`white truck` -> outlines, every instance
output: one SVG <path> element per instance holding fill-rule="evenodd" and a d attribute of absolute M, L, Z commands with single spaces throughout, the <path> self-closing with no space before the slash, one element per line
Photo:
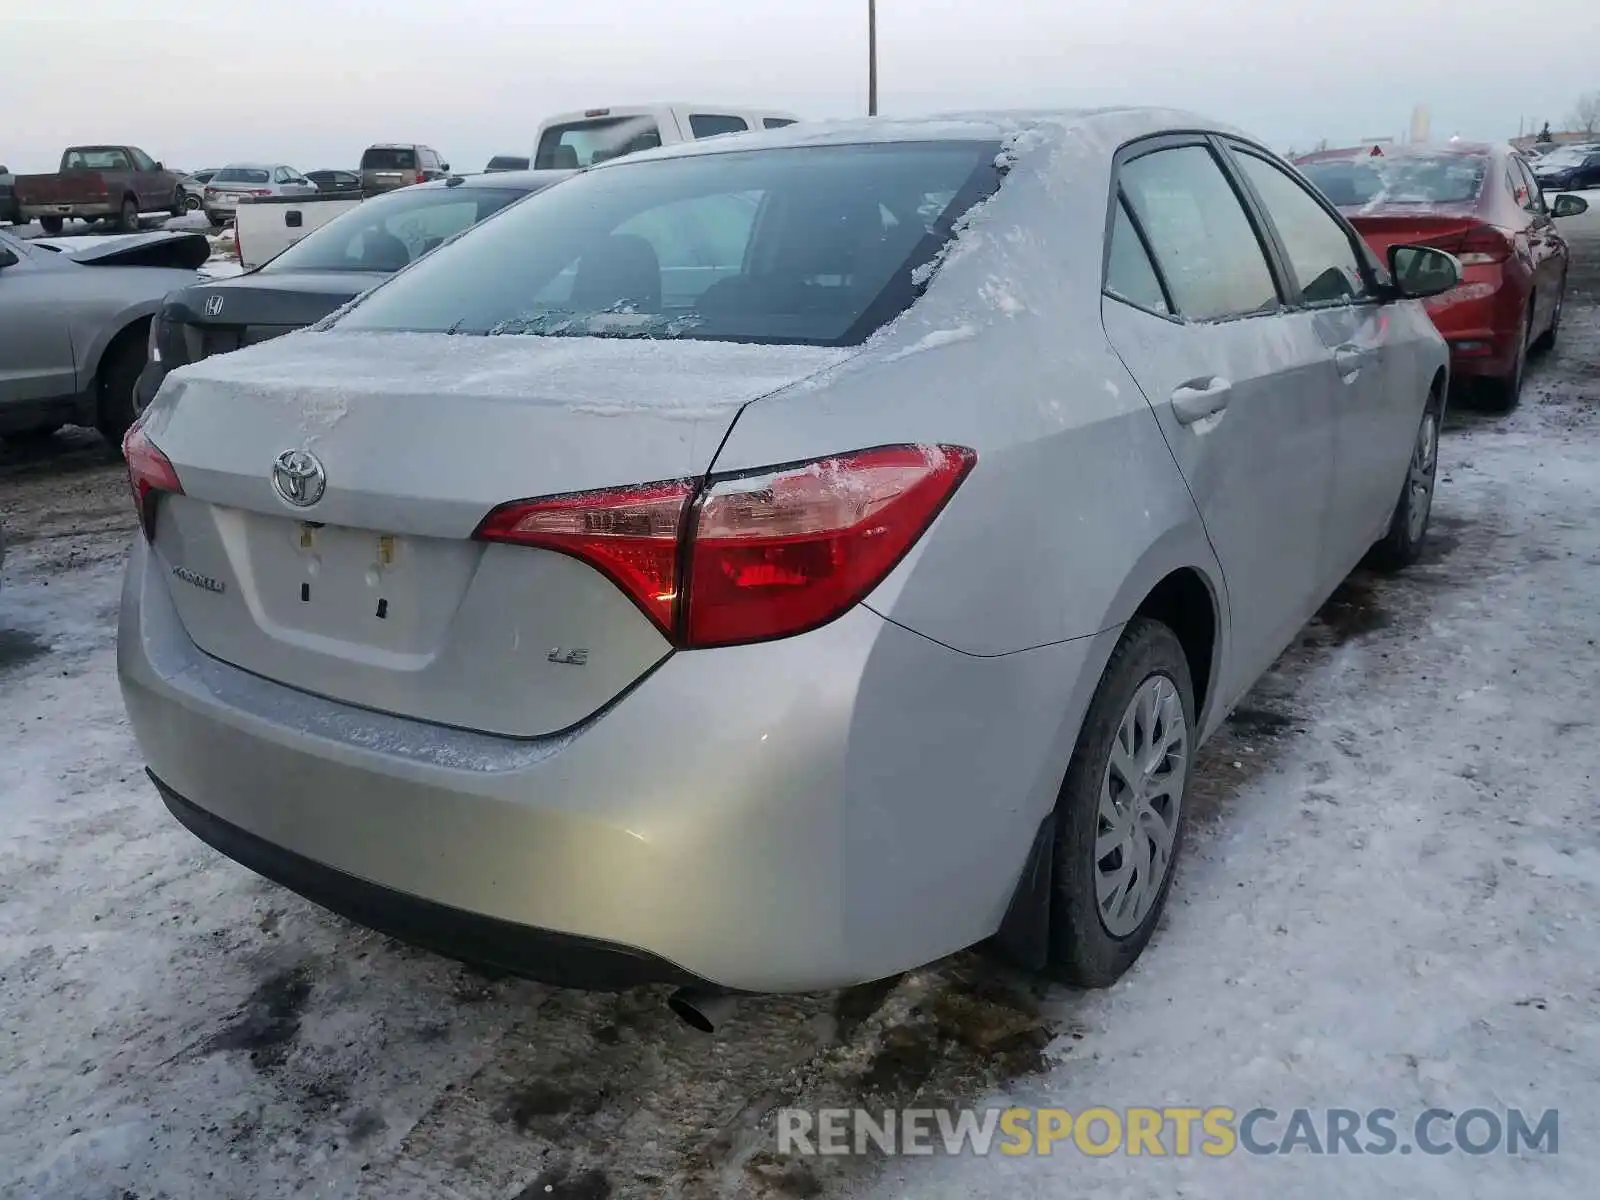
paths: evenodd
<path fill-rule="evenodd" d="M 658 103 L 634 106 L 616 106 L 559 114 L 544 121 L 539 128 L 531 166 L 546 169 L 578 169 L 643 149 L 705 138 L 727 133 L 777 128 L 798 122 L 793 113 L 741 105 L 672 103 Z"/>
<path fill-rule="evenodd" d="M 351 196 L 241 197 L 234 216 L 234 234 L 241 267 L 248 270 L 261 265 L 310 233 L 361 202 L 358 194 Z"/>

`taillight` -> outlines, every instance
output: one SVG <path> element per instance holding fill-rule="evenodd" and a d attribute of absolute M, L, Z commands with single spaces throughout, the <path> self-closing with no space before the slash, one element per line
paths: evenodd
<path fill-rule="evenodd" d="M 242 266 L 242 245 L 240 240 L 237 216 L 233 224 L 233 235 L 235 256 Z"/>
<path fill-rule="evenodd" d="M 425 172 L 419 170 L 415 174 L 414 182 L 419 184 L 427 181 Z"/>
<path fill-rule="evenodd" d="M 205 198 L 210 199 L 214 198 L 219 194 L 216 188 L 207 186 L 204 190 L 203 194 Z"/>
<path fill-rule="evenodd" d="M 840 616 L 875 588 L 925 531 L 977 460 L 974 451 L 956 446 L 888 446 L 710 481 L 702 492 L 686 480 L 504 504 L 483 518 L 475 538 L 550 549 L 576 556 L 610 576 L 678 647 L 699 648 L 781 638 L 813 629 Z"/>
<path fill-rule="evenodd" d="M 1503 262 L 1511 258 L 1513 246 L 1509 236 L 1498 228 L 1488 225 L 1477 225 L 1468 230 L 1450 247 L 1441 247 L 1456 255 L 1463 265 L 1482 265 Z"/>
<path fill-rule="evenodd" d="M 183 495 L 183 488 L 170 461 L 150 439 L 142 427 L 142 422 L 137 422 L 128 430 L 123 442 L 123 451 L 137 513 L 147 539 L 153 539 L 155 531 L 156 506 L 160 493 Z"/>
<path fill-rule="evenodd" d="M 896 446 L 863 451 L 793 467 L 713 482 L 699 505 L 687 569 L 688 609 L 684 633 L 687 646 L 712 646 L 782 637 L 814 628 L 840 616 L 875 587 L 918 539 L 976 460 L 972 451 L 956 446 Z"/>
<path fill-rule="evenodd" d="M 672 481 L 631 488 L 613 489 L 500 505 L 484 518 L 474 535 L 480 539 L 554 550 L 577 557 L 607 574 L 668 637 L 672 637 L 677 596 L 677 555 L 685 511 L 694 491 L 689 481 Z"/>

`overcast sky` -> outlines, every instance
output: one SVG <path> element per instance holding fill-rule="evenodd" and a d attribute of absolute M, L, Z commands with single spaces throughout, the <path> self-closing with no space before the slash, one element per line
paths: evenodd
<path fill-rule="evenodd" d="M 37 4 L 0 0 L 13 10 L 0 23 L 0 161 L 16 171 L 52 169 L 67 143 L 131 141 L 169 164 L 191 169 L 242 159 L 286 161 L 302 170 L 353 165 L 371 141 L 420 141 L 436 146 L 457 169 L 479 169 L 492 153 L 529 153 L 538 120 L 560 110 L 662 99 L 744 101 L 826 118 L 866 111 L 866 0 L 384 0 L 68 1 L 61 20 L 36 17 Z M 1429 105 L 1435 137 L 1505 138 L 1547 119 L 1559 129 L 1580 91 L 1598 87 L 1594 0 L 1543 0 L 1520 7 L 1480 0 L 1151 0 L 1087 5 L 1078 0 L 879 0 L 880 110 L 897 116 L 952 108 L 1070 106 L 1127 103 L 1178 104 L 1236 123 L 1282 149 L 1403 133 L 1416 103 Z"/>

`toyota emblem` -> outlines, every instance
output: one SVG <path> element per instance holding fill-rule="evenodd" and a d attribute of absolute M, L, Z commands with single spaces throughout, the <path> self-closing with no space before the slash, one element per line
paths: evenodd
<path fill-rule="evenodd" d="M 301 508 L 312 506 L 322 498 L 326 485 L 326 477 L 323 465 L 314 454 L 306 450 L 290 450 L 283 451 L 275 460 L 272 469 L 272 481 L 275 492 L 286 504 Z"/>
<path fill-rule="evenodd" d="M 205 317 L 216 317 L 222 312 L 225 297 L 219 292 L 214 292 L 206 298 L 203 310 Z"/>

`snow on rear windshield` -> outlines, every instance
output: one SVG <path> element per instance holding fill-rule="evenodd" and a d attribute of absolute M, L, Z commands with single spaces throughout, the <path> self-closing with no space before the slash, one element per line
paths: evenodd
<path fill-rule="evenodd" d="M 578 176 L 481 225 L 372 293 L 334 323 L 341 329 L 450 332 L 459 334 L 671 338 L 821 345 L 857 345 L 912 304 L 927 276 L 920 270 L 949 242 L 955 221 L 999 185 L 996 142 L 951 141 L 766 149 L 619 164 Z"/>
<path fill-rule="evenodd" d="M 1338 207 L 1373 207 L 1384 205 L 1467 203 L 1476 200 L 1481 192 L 1487 168 L 1487 156 L 1452 153 L 1435 155 L 1371 156 L 1322 160 L 1301 164 L 1299 169 Z"/>

